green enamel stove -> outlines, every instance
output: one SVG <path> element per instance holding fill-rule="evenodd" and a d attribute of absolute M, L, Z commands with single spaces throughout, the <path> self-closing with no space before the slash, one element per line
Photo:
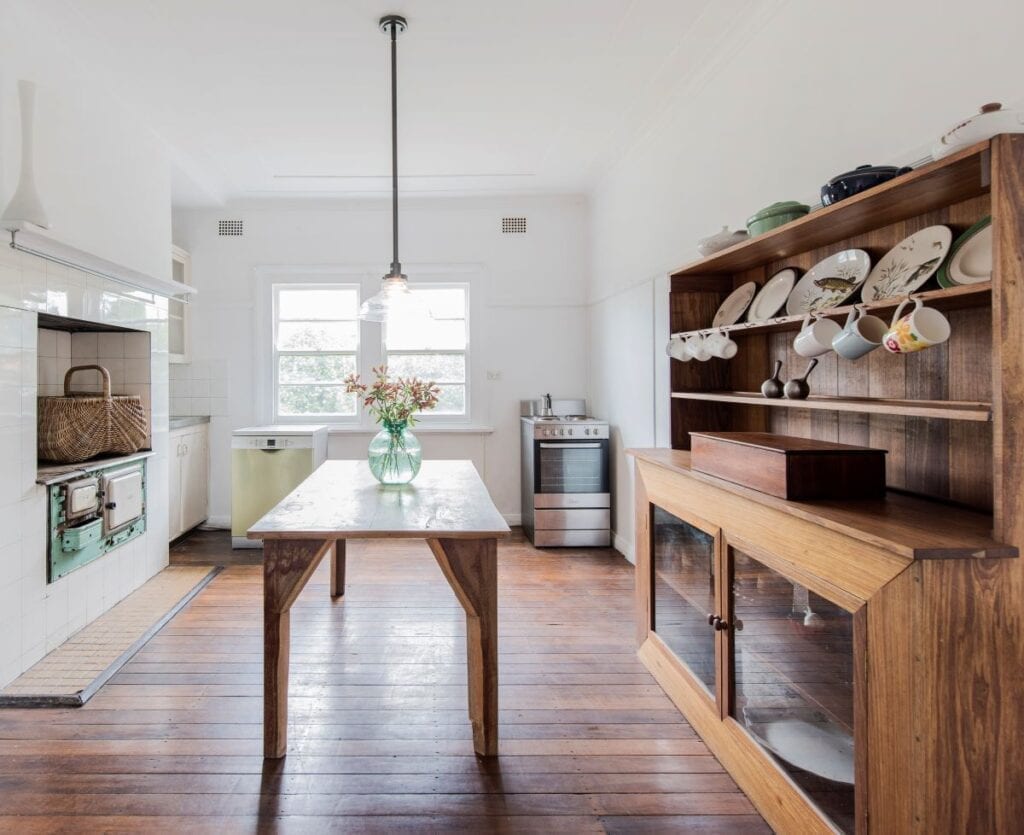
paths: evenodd
<path fill-rule="evenodd" d="M 146 529 L 146 460 L 142 458 L 107 464 L 98 463 L 82 465 L 46 479 L 49 503 L 48 583 L 51 583 L 143 534 Z"/>

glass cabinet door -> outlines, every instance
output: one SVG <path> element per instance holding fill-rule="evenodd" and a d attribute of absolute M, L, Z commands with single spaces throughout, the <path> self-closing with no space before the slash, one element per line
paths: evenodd
<path fill-rule="evenodd" d="M 716 631 L 714 625 L 709 623 L 709 615 L 720 611 L 716 606 L 716 536 L 690 524 L 655 505 L 653 509 L 651 550 L 653 574 L 652 587 L 652 629 L 674 654 L 684 663 L 713 699 L 717 698 L 716 673 Z"/>
<path fill-rule="evenodd" d="M 853 615 L 735 548 L 730 548 L 731 578 L 732 715 L 777 762 L 841 831 L 854 832 Z"/>

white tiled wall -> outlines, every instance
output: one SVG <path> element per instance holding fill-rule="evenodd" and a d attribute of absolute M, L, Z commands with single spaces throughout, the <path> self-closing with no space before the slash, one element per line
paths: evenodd
<path fill-rule="evenodd" d="M 0 247 L 0 687 L 5 685 L 73 633 L 97 617 L 167 565 L 167 471 L 168 379 L 166 300 L 146 294 L 127 292 L 118 285 Z M 148 460 L 148 504 L 147 533 L 49 586 L 46 582 L 47 505 L 45 489 L 36 484 L 36 381 L 48 387 L 62 385 L 63 371 L 79 355 L 71 336 L 37 329 L 37 311 L 144 330 L 152 348 L 148 365 L 149 404 L 152 411 L 153 457 Z M 144 366 L 129 361 L 143 359 L 141 343 L 118 333 L 120 348 L 110 339 L 102 349 L 97 336 L 96 357 L 111 362 L 125 387 L 146 376 Z M 79 348 L 92 356 L 88 338 Z"/>
<path fill-rule="evenodd" d="M 175 364 L 170 366 L 170 414 L 176 416 L 226 416 L 230 414 L 229 405 L 229 376 L 227 360 L 201 360 L 186 364 Z"/>

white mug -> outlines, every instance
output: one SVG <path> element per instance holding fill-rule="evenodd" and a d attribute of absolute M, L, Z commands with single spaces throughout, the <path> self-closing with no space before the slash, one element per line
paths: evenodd
<path fill-rule="evenodd" d="M 832 347 L 836 353 L 846 359 L 855 360 L 865 355 L 880 346 L 887 330 L 887 324 L 876 316 L 867 314 L 862 306 L 856 306 L 850 313 L 842 330 L 832 341 Z"/>
<path fill-rule="evenodd" d="M 833 340 L 839 335 L 842 330 L 838 323 L 826 318 L 822 318 L 815 314 L 812 322 L 812 314 L 808 313 L 803 322 L 802 328 L 794 341 L 794 348 L 799 355 L 809 358 L 819 356 L 831 350 Z"/>
<path fill-rule="evenodd" d="M 682 337 L 678 335 L 673 335 L 670 339 L 666 346 L 666 352 L 668 356 L 679 361 L 684 362 L 690 361 L 691 357 L 687 349 L 686 343 Z"/>
<path fill-rule="evenodd" d="M 700 361 L 706 361 L 711 358 L 711 354 L 706 345 L 703 334 L 697 333 L 693 333 L 686 337 L 686 349 L 691 357 Z"/>
<path fill-rule="evenodd" d="M 896 309 L 890 326 L 883 339 L 884 348 L 892 353 L 911 353 L 943 343 L 948 339 L 951 333 L 950 324 L 944 315 L 932 308 L 925 307 L 921 298 L 906 298 Z M 902 310 L 912 301 L 916 305 L 911 313 L 901 317 Z"/>
<path fill-rule="evenodd" d="M 719 358 L 728 360 L 736 356 L 738 349 L 737 343 L 730 338 L 727 333 L 720 331 L 716 331 L 709 334 L 706 338 L 704 343 L 711 355 Z"/>

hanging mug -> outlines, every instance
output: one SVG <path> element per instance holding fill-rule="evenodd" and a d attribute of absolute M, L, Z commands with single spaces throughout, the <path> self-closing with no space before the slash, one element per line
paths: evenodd
<path fill-rule="evenodd" d="M 702 362 L 711 359 L 711 354 L 705 343 L 705 337 L 700 333 L 693 333 L 686 337 L 686 348 L 689 354 L 692 358 Z"/>
<path fill-rule="evenodd" d="M 804 320 L 802 328 L 794 340 L 794 348 L 799 355 L 809 358 L 819 356 L 831 350 L 833 340 L 842 330 L 838 323 L 826 318 L 822 318 L 814 314 L 812 323 L 812 314 L 808 313 Z"/>
<path fill-rule="evenodd" d="M 735 357 L 738 351 L 738 344 L 730 338 L 727 333 L 720 331 L 709 333 L 704 342 L 705 346 L 712 356 L 727 360 Z"/>
<path fill-rule="evenodd" d="M 668 356 L 679 361 L 684 362 L 690 361 L 691 357 L 687 349 L 686 343 L 682 337 L 678 335 L 673 335 L 666 346 L 666 352 Z"/>
<path fill-rule="evenodd" d="M 908 298 L 901 302 L 895 312 L 889 329 L 884 336 L 883 343 L 885 348 L 892 353 L 912 353 L 947 341 L 951 333 L 950 324 L 944 315 L 935 309 L 926 307 L 921 299 Z M 902 311 L 913 300 L 915 307 L 909 314 L 901 316 Z"/>
<path fill-rule="evenodd" d="M 887 324 L 876 316 L 867 314 L 863 307 L 857 306 L 850 313 L 842 330 L 832 341 L 832 347 L 839 356 L 849 360 L 856 360 L 880 346 L 887 331 Z"/>

